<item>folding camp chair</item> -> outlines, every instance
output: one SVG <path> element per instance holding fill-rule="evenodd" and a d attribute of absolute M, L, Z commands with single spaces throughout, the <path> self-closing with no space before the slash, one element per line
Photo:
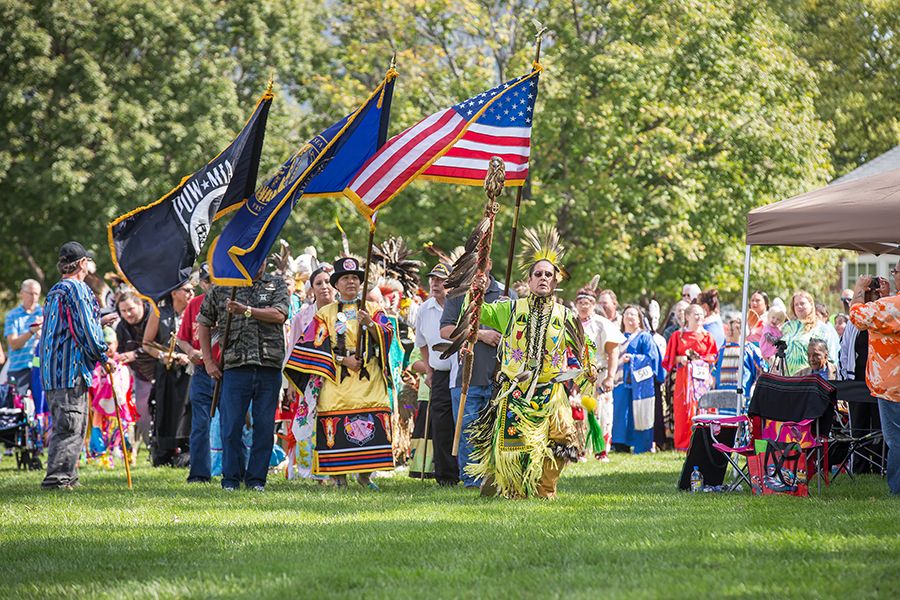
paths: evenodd
<path fill-rule="evenodd" d="M 754 453 L 754 447 L 750 434 L 750 419 L 745 415 L 733 415 L 699 414 L 693 418 L 693 428 L 706 428 L 712 443 L 712 448 L 721 454 L 732 468 L 733 478 L 730 483 L 723 483 L 724 491 L 735 491 L 740 488 L 741 481 L 751 486 L 751 481 L 747 470 L 746 461 L 743 466 L 738 463 L 739 459 L 732 455 L 736 454 L 746 457 Z M 723 430 L 734 430 L 734 436 L 729 436 L 734 442 L 730 443 L 723 437 Z"/>
<path fill-rule="evenodd" d="M 828 482 L 828 440 L 831 432 L 836 402 L 836 388 L 818 375 L 787 377 L 766 373 L 759 376 L 748 410 L 748 415 L 751 420 L 751 440 L 765 440 L 763 432 L 771 422 L 775 424 L 774 429 L 779 430 L 784 426 L 796 429 L 802 422 L 811 420 L 813 437 L 811 447 L 806 450 L 807 460 L 813 458 L 817 479 L 818 491 L 821 495 L 822 480 Z"/>
<path fill-rule="evenodd" d="M 872 397 L 864 381 L 836 381 L 831 383 L 835 386 L 839 405 L 836 415 L 835 423 L 829 442 L 832 446 L 845 447 L 845 454 L 834 470 L 834 478 L 844 472 L 851 478 L 864 466 L 874 467 L 875 472 L 883 475 L 885 471 L 887 450 L 881 429 L 854 422 L 853 415 L 861 405 L 877 404 L 877 399 Z M 846 410 L 841 406 L 846 403 Z"/>
<path fill-rule="evenodd" d="M 727 491 L 735 491 L 743 480 L 750 483 L 746 476 L 746 463 L 742 469 L 731 456 L 732 453 L 742 454 L 750 448 L 749 421 L 744 415 L 746 411 L 743 396 L 733 389 L 711 390 L 702 396 L 698 402 L 698 415 L 693 418 L 694 427 L 708 427 L 713 449 L 723 454 L 732 468 L 732 482 L 725 486 Z M 722 438 L 722 428 L 735 430 L 733 435 L 727 434 Z"/>

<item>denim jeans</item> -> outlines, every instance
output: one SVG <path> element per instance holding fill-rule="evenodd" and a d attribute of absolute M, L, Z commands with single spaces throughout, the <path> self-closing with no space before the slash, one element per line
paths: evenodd
<path fill-rule="evenodd" d="M 460 478 L 466 487 L 478 487 L 482 481 L 465 472 L 465 467 L 469 462 L 473 448 L 469 441 L 466 431 L 476 419 L 482 410 L 488 403 L 492 395 L 493 385 L 486 386 L 469 386 L 463 417 L 462 430 L 457 458 Z M 451 394 L 454 424 L 458 418 L 461 395 L 461 387 L 451 387 Z"/>
<path fill-rule="evenodd" d="M 281 385 L 281 371 L 277 368 L 254 366 L 228 368 L 223 375 L 220 408 L 223 448 L 223 470 L 222 487 L 237 488 L 243 479 L 246 487 L 265 486 L 274 440 L 274 421 Z M 253 438 L 248 465 L 244 468 L 242 434 L 246 415 L 252 401 Z"/>
<path fill-rule="evenodd" d="M 215 381 L 207 374 L 203 366 L 195 365 L 190 384 L 189 393 L 192 415 L 192 425 L 190 437 L 190 453 L 191 457 L 188 481 L 209 481 L 211 477 L 210 436 L 210 412 Z"/>
<path fill-rule="evenodd" d="M 210 473 L 211 477 L 220 477 L 222 474 L 222 444 L 221 421 L 221 410 L 217 410 L 216 414 L 211 417 L 210 424 L 210 448 L 211 462 L 210 460 L 211 469 Z"/>
<path fill-rule="evenodd" d="M 885 442 L 888 447 L 887 472 L 887 478 L 888 486 L 892 494 L 900 494 L 900 402 L 894 402 L 878 399 L 882 430 Z"/>

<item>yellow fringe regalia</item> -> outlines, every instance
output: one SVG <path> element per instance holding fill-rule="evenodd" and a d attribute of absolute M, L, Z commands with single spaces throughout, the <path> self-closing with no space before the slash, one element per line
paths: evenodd
<path fill-rule="evenodd" d="M 563 384 L 552 380 L 568 369 L 580 369 L 584 360 L 584 341 L 579 338 L 580 325 L 575 314 L 549 297 L 531 297 L 483 305 L 480 322 L 501 332 L 499 385 L 496 395 L 468 431 L 474 450 L 466 472 L 493 482 L 500 494 L 507 497 L 523 497 L 529 495 L 547 495 L 538 488 L 547 469 L 558 474 L 564 461 L 577 459 L 576 432 L 567 393 Z M 582 373 L 571 383 L 588 392 L 592 384 Z"/>

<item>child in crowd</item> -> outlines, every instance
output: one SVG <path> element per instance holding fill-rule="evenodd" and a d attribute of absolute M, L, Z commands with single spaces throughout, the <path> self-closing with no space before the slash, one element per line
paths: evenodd
<path fill-rule="evenodd" d="M 108 346 L 107 354 L 109 358 L 108 363 L 112 369 L 112 376 L 108 375 L 103 365 L 98 364 L 95 369 L 89 391 L 91 414 L 91 433 L 87 451 L 88 460 L 112 469 L 114 455 L 122 456 L 122 443 L 116 415 L 116 402 L 110 380 L 112 379 L 119 405 L 119 413 L 126 435 L 126 447 L 130 447 L 130 440 L 134 424 L 139 416 L 133 399 L 133 381 L 131 373 L 124 363 L 119 361 L 117 353 L 117 338 L 114 329 L 106 327 L 103 329 L 104 339 Z"/>
<path fill-rule="evenodd" d="M 768 319 L 763 331 L 760 341 L 760 350 L 763 357 L 766 361 L 771 361 L 777 351 L 774 343 L 782 338 L 782 333 L 781 328 L 786 320 L 786 314 L 785 310 L 779 307 L 774 306 L 768 310 Z"/>

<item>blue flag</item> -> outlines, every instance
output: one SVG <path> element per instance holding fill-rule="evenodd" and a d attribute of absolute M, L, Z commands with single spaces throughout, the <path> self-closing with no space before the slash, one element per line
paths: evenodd
<path fill-rule="evenodd" d="M 113 262 L 123 278 L 143 296 L 155 302 L 183 284 L 190 274 L 210 231 L 210 223 L 241 206 L 256 188 L 258 169 L 268 113 L 274 95 L 268 90 L 259 100 L 252 115 L 234 141 L 200 170 L 184 178 L 178 185 L 157 201 L 119 217 L 108 225 L 108 239 Z"/>
<path fill-rule="evenodd" d="M 326 196 L 340 196 L 347 183 L 370 157 L 383 145 L 386 139 L 393 85 L 397 72 L 390 69 L 381 83 L 358 109 L 316 136 L 282 165 L 279 169 L 236 213 L 210 247 L 208 260 L 212 282 L 219 285 L 248 286 L 265 263 L 270 249 L 278 237 L 294 206 L 303 195 Z"/>

